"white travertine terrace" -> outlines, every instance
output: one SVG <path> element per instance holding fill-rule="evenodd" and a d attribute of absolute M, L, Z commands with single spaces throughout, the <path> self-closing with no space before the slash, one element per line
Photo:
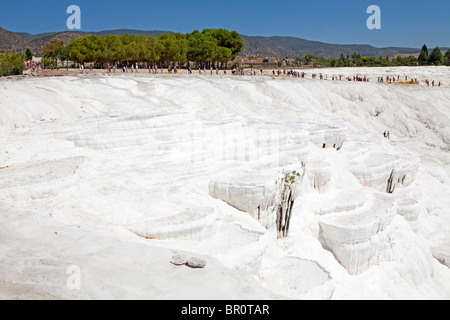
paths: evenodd
<path fill-rule="evenodd" d="M 311 161 L 307 163 L 306 169 L 309 183 L 311 188 L 316 189 L 319 193 L 323 193 L 327 191 L 328 187 L 332 174 L 332 169 L 330 163 L 323 161 Z"/>
<path fill-rule="evenodd" d="M 374 193 L 364 207 L 352 211 L 335 213 L 323 216 L 319 220 L 320 231 L 319 238 L 324 247 L 332 251 L 336 258 L 347 270 L 351 274 L 360 274 L 371 266 L 376 265 L 384 261 L 391 260 L 394 254 L 392 249 L 391 234 L 394 232 L 392 223 L 396 215 L 396 211 L 395 200 L 387 195 Z"/>
<path fill-rule="evenodd" d="M 34 199 L 50 197 L 58 194 L 63 190 L 68 188 L 79 180 L 81 175 L 80 168 L 85 160 L 85 157 L 71 157 L 57 160 L 32 162 L 27 164 L 13 165 L 2 168 L 0 176 L 0 200 L 15 199 Z"/>
<path fill-rule="evenodd" d="M 322 124 L 310 124 L 306 125 L 306 129 L 310 134 L 310 141 L 317 146 L 321 148 L 332 148 L 340 150 L 344 144 L 346 138 L 347 132 L 347 128 L 341 124 L 341 126 L 333 125 Z"/>
<path fill-rule="evenodd" d="M 213 208 L 195 208 L 189 209 L 175 215 L 171 216 L 143 221 L 137 225 L 128 227 L 130 231 L 142 237 L 149 239 L 158 239 L 163 240 L 172 239 L 195 240 L 201 240 L 208 237 L 214 233 L 216 229 L 216 223 L 217 215 Z"/>
<path fill-rule="evenodd" d="M 209 194 L 213 197 L 224 201 L 235 208 L 248 213 L 270 231 L 276 229 L 279 237 L 287 235 L 294 201 L 299 196 L 301 185 L 305 172 L 304 166 L 300 165 L 290 166 L 290 170 L 284 170 L 277 174 L 275 170 L 269 170 L 265 173 L 259 172 L 239 173 L 219 181 L 211 181 L 209 184 Z"/>
<path fill-rule="evenodd" d="M 401 215 L 407 220 L 411 227 L 413 231 L 417 231 L 419 227 L 418 222 L 419 224 L 419 218 L 425 214 L 425 211 L 422 205 L 417 201 L 413 199 L 407 198 L 402 198 L 397 201 L 397 214 Z"/>
<path fill-rule="evenodd" d="M 263 76 L 170 75 L 136 74 L 95 74 L 60 77 L 0 79 L 0 296 L 6 299 L 280 299 L 450 299 L 450 245 L 449 130 L 450 73 L 448 67 L 393 68 L 328 68 L 317 71 L 337 75 L 364 74 L 371 78 L 396 74 L 422 80 L 437 77 L 447 86 L 436 87 L 400 85 Z M 80 290 L 67 290 L 68 266 L 81 267 L 82 281 Z M 391 140 L 383 137 L 384 130 L 390 130 Z M 192 268 L 174 265 L 189 261 Z M 181 253 L 186 260 L 173 259 Z"/>
<path fill-rule="evenodd" d="M 420 163 L 420 159 L 416 156 L 410 153 L 395 154 L 386 154 L 370 152 L 360 159 L 356 158 L 352 163 L 353 165 L 350 170 L 358 179 L 363 186 L 370 187 L 383 192 L 392 193 L 396 188 L 401 186 L 406 187 L 410 185 L 414 180 L 419 168 Z"/>
<path fill-rule="evenodd" d="M 257 275 L 262 279 L 263 286 L 266 282 L 272 282 L 276 284 L 270 287 L 275 291 L 294 299 L 330 299 L 333 294 L 335 285 L 328 271 L 324 269 L 321 265 L 314 261 L 293 256 L 289 256 L 281 259 Z"/>
<path fill-rule="evenodd" d="M 363 189 L 357 189 L 353 190 L 337 192 L 330 196 L 329 194 L 321 194 L 305 199 L 303 199 L 302 204 L 309 206 L 315 215 L 323 215 L 333 213 L 337 213 L 341 212 L 352 211 L 362 207 L 366 203 L 368 195 L 368 191 Z"/>

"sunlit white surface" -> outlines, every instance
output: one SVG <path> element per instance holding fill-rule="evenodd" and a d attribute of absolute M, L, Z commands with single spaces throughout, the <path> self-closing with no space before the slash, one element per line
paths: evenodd
<path fill-rule="evenodd" d="M 6 299 L 53 298 L 136 299 L 450 299 L 450 293 L 450 69 L 446 67 L 432 68 L 394 68 L 324 69 L 313 72 L 328 74 L 328 80 L 319 80 L 264 76 L 180 75 L 120 74 L 0 80 L 0 297 Z M 293 169 L 305 176 L 298 180 L 288 237 L 278 239 L 269 210 L 258 222 L 257 208 L 274 206 L 280 194 L 278 180 Z M 378 84 L 376 78 L 385 75 L 441 81 L 445 84 L 440 87 Z M 207 261 L 203 269 L 170 264 L 172 256 L 178 253 Z M 331 81 L 331 75 L 367 75 L 372 82 Z M 68 282 L 76 275 L 69 272 L 71 266 L 79 267 L 80 285 L 74 289 Z M 390 130 L 391 140 L 383 138 L 384 130 Z"/>

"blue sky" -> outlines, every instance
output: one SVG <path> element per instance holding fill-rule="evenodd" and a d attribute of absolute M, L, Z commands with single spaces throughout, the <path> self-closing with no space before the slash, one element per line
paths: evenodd
<path fill-rule="evenodd" d="M 213 0 L 112 0 L 108 1 L 90 0 L 41 0 L 3 1 L 0 10 L 0 27 L 17 32 L 41 33 L 67 30 L 66 21 L 69 16 L 66 12 L 68 5 L 78 5 L 81 9 L 81 31 L 97 31 L 117 29 L 163 30 L 185 33 L 206 28 L 225 28 L 246 35 L 274 36 L 290 36 L 330 43 L 343 44 L 370 44 L 377 47 L 399 46 L 408 47 L 421 47 L 424 43 L 431 47 L 450 47 L 450 0 L 390 0 L 347 0 L 343 1 L 333 0 L 312 1 L 294 0 L 229 0 L 225 1 Z M 365 12 L 370 5 L 378 5 L 381 10 L 381 30 L 369 30 L 365 24 L 370 15 Z"/>

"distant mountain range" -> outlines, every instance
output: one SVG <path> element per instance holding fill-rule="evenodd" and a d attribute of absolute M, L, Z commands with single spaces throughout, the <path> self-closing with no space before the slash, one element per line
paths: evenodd
<path fill-rule="evenodd" d="M 377 48 L 370 45 L 357 45 L 359 44 L 346 45 L 330 44 L 316 41 L 312 41 L 293 37 L 287 37 L 275 36 L 271 37 L 251 36 L 243 36 L 245 46 L 242 54 L 249 55 L 273 56 L 294 58 L 299 57 L 303 57 L 308 54 L 312 54 L 319 57 L 331 58 L 338 57 L 342 54 L 345 56 L 358 52 L 361 56 L 376 57 L 395 57 L 399 55 L 403 56 L 418 55 L 421 49 L 415 48 L 387 47 L 389 48 Z"/>
<path fill-rule="evenodd" d="M 22 32 L 16 32 L 16 33 L 0 28 L 0 51 L 6 51 L 25 52 L 28 47 L 33 53 L 41 53 L 43 47 L 54 39 L 62 41 L 66 44 L 77 38 L 83 37 L 94 34 L 101 36 L 110 34 L 115 35 L 131 34 L 136 35 L 156 36 L 158 37 L 163 34 L 166 33 L 172 34 L 174 32 L 158 31 L 146 31 L 125 29 L 101 31 L 102 32 L 87 32 L 73 31 L 33 34 Z"/>
<path fill-rule="evenodd" d="M 330 44 L 316 41 L 312 41 L 294 37 L 272 36 L 274 37 L 252 36 L 241 35 L 244 41 L 244 49 L 241 55 L 254 56 L 277 57 L 284 57 L 294 58 L 311 54 L 328 58 L 337 57 L 343 54 L 346 56 L 358 51 L 361 56 L 389 57 L 414 55 L 418 56 L 420 52 L 420 48 L 403 48 L 399 47 L 377 48 L 370 45 L 346 45 Z M 3 50 L 23 52 L 28 48 L 34 53 L 38 53 L 42 52 L 42 48 L 54 38 L 62 41 L 66 44 L 74 39 L 94 34 L 102 36 L 110 34 L 115 35 L 131 34 L 134 35 L 159 36 L 166 33 L 171 34 L 174 32 L 157 30 L 149 31 L 127 29 L 109 30 L 97 32 L 88 32 L 70 31 L 49 33 L 35 34 L 20 32 L 13 32 L 0 28 L 0 51 Z M 440 48 L 445 51 L 449 48 Z"/>

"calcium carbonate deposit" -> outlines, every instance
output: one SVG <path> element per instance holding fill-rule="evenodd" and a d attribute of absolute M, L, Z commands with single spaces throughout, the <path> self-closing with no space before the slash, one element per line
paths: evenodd
<path fill-rule="evenodd" d="M 305 78 L 263 76 L 127 74 L 122 73 L 0 79 L 0 299 L 450 299 L 450 71 L 448 67 L 399 68 L 359 68 L 308 70 Z M 398 76 L 421 81 L 419 85 L 377 83 L 377 77 Z M 338 76 L 365 75 L 370 82 L 336 81 Z M 443 82 L 441 87 L 425 86 L 425 79 Z M 328 74 L 323 80 L 309 76 L 312 72 Z"/>

